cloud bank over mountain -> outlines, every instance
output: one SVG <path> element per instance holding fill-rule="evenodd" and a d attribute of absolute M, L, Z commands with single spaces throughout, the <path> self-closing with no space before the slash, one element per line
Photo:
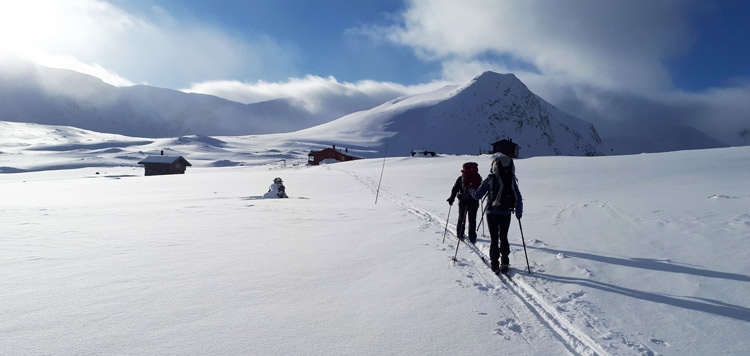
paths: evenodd
<path fill-rule="evenodd" d="M 174 90 L 142 85 L 126 87 L 116 87 L 103 82 L 97 78 L 72 71 L 21 63 L 9 70 L 0 70 L 0 102 L 4 110 L 0 113 L 0 120 L 71 126 L 102 132 L 141 137 L 169 137 L 192 134 L 221 135 L 274 133 L 297 130 L 316 123 L 320 120 L 303 108 L 298 107 L 286 100 L 280 99 L 246 105 L 210 95 L 186 93 Z"/>
<path fill-rule="evenodd" d="M 321 118 L 318 123 L 332 120 L 353 112 L 371 108 L 397 97 L 416 94 L 435 89 L 448 83 L 435 83 L 419 86 L 406 86 L 395 83 L 379 82 L 366 80 L 355 83 L 340 82 L 333 77 L 306 76 L 305 78 L 293 78 L 283 82 L 265 82 L 247 83 L 236 81 L 219 81 L 194 84 L 189 88 L 182 90 L 186 92 L 213 95 L 246 104 L 250 104 L 282 98 L 287 99 L 317 117 Z"/>
<path fill-rule="evenodd" d="M 228 33 L 216 25 L 195 19 L 178 18 L 157 5 L 151 5 L 145 8 L 125 10 L 124 4 L 118 6 L 108 1 L 84 0 L 63 2 L 51 0 L 32 0 L 21 2 L 3 2 L 0 6 L 0 30 L 14 36 L 0 36 L 0 57 L 11 54 L 43 65 L 73 69 L 85 73 L 100 76 L 106 82 L 116 85 L 147 84 L 174 88 L 182 81 L 203 81 L 209 78 L 227 78 L 238 72 L 261 74 L 274 70 L 282 74 L 292 71 L 296 51 L 290 46 L 285 46 L 260 32 L 253 36 Z"/>

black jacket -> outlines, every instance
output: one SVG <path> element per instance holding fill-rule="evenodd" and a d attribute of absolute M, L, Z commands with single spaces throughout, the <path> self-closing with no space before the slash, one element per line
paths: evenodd
<path fill-rule="evenodd" d="M 449 199 L 452 200 L 457 197 L 460 201 L 468 202 L 472 201 L 476 201 L 469 192 L 464 190 L 462 177 L 460 175 L 456 181 L 453 187 L 452 186 L 451 194 Z"/>

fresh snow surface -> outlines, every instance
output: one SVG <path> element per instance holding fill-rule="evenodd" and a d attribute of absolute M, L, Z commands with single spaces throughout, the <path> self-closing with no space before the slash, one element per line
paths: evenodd
<path fill-rule="evenodd" d="M 68 139 L 49 151 L 6 131 L 0 137 L 0 165 L 12 173 L 0 174 L 0 355 L 649 355 L 750 355 L 750 147 L 608 157 L 540 157 L 515 160 L 525 206 L 522 226 L 532 274 L 528 274 L 518 223 L 514 218 L 510 234 L 514 285 L 495 277 L 479 256 L 489 245 L 485 226 L 481 226 L 478 249 L 457 243 L 454 232 L 457 210 L 445 202 L 464 161 L 478 161 L 481 173 L 487 174 L 491 156 L 392 157 L 316 166 L 276 164 L 217 167 L 203 157 L 229 155 L 221 149 L 238 138 L 195 138 L 200 144 L 182 144 L 180 153 L 195 165 L 183 175 L 143 177 L 143 168 L 133 164 L 117 166 L 128 159 L 102 151 L 99 141 L 69 128 Z M 262 199 L 274 177 L 283 177 L 290 199 Z M 125 150 L 132 145 L 149 145 L 141 139 L 112 138 Z"/>

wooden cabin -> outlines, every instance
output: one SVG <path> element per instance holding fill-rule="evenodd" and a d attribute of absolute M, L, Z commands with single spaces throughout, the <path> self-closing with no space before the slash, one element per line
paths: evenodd
<path fill-rule="evenodd" d="M 501 153 L 512 158 L 519 158 L 519 152 L 520 146 L 512 141 L 512 139 L 503 139 L 492 144 L 492 153 Z"/>
<path fill-rule="evenodd" d="M 138 162 L 138 164 L 143 164 L 145 169 L 145 176 L 175 174 L 184 174 L 187 166 L 192 166 L 186 159 L 181 156 L 173 157 L 175 156 L 166 156 L 161 155 L 157 156 L 149 156 Z"/>
<path fill-rule="evenodd" d="M 360 159 L 362 158 L 348 154 L 348 150 L 343 151 L 337 150 L 334 146 L 318 151 L 311 151 L 308 155 L 308 165 L 318 165 L 325 160 L 334 160 L 340 162 L 342 162 Z"/>
<path fill-rule="evenodd" d="M 410 154 L 411 154 L 412 157 L 419 156 L 427 156 L 434 157 L 436 156 L 436 152 L 435 151 L 419 150 L 411 150 Z"/>

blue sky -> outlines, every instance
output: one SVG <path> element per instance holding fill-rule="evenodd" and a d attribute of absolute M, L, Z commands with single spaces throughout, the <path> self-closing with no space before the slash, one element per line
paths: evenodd
<path fill-rule="evenodd" d="M 750 25 L 746 19 L 750 11 L 750 2 L 741 0 L 716 1 L 706 10 L 693 15 L 690 31 L 692 40 L 685 54 L 667 62 L 670 69 L 674 74 L 674 81 L 676 87 L 694 91 L 704 90 L 708 88 L 730 85 L 736 80 L 747 80 L 750 76 L 750 47 L 747 42 L 750 38 Z"/>
<path fill-rule="evenodd" d="M 115 0 L 112 4 L 145 18 L 152 18 L 155 6 L 161 8 L 179 21 L 212 26 L 239 40 L 251 41 L 258 36 L 267 36 L 294 54 L 286 70 L 268 69 L 268 74 L 238 71 L 237 77 L 208 79 L 268 80 L 275 81 L 307 75 L 333 76 L 340 80 L 353 82 L 364 79 L 395 82 L 410 85 L 441 78 L 440 60 L 421 58 L 415 53 L 415 47 L 371 38 L 359 32 L 375 27 L 403 26 L 403 15 L 410 3 L 400 0 L 364 0 L 360 1 L 330 0 L 311 1 L 299 0 L 253 1 L 230 0 L 218 1 L 195 0 L 191 1 L 171 0 L 139 1 Z M 684 48 L 663 59 L 675 87 L 692 91 L 698 91 L 725 84 L 737 79 L 750 77 L 750 68 L 747 41 L 750 37 L 750 27 L 744 17 L 750 12 L 750 2 L 738 0 L 713 1 L 665 1 L 674 4 L 665 8 L 683 15 L 662 18 L 636 13 L 630 20 L 633 27 L 639 27 L 639 21 L 663 21 L 668 26 L 685 26 L 685 33 L 674 37 L 676 41 L 684 41 Z M 504 53 L 485 53 L 476 55 L 500 58 Z M 587 6 L 575 1 L 569 6 Z M 647 5 L 647 1 L 627 1 Z M 479 1 L 476 7 L 479 12 L 483 2 Z M 650 11 L 649 6 L 642 6 L 644 12 Z M 614 39 L 627 34 L 613 34 Z M 447 27 L 445 31 L 462 31 Z M 480 34 L 491 37 L 492 32 Z M 569 21 L 582 21 L 572 17 Z M 504 8 L 512 11 L 512 6 Z M 628 31 L 626 27 L 618 30 Z"/>
<path fill-rule="evenodd" d="M 405 84 L 420 84 L 440 77 L 439 62 L 430 63 L 419 59 L 410 48 L 380 40 L 375 41 L 359 31 L 374 26 L 390 26 L 396 24 L 399 13 L 405 9 L 405 2 L 400 0 L 362 1 L 328 0 L 318 1 L 283 0 L 275 1 L 190 1 L 166 0 L 141 2 L 119 0 L 111 3 L 147 17 L 153 13 L 153 8 L 157 6 L 188 23 L 197 22 L 216 27 L 242 41 L 251 41 L 260 36 L 267 36 L 284 49 L 288 62 L 283 66 L 256 71 L 251 68 L 238 71 L 236 75 L 229 78 L 209 78 L 221 79 L 281 81 L 293 77 L 302 77 L 306 75 L 333 76 L 341 81 L 354 82 L 360 80 L 390 81 Z"/>
<path fill-rule="evenodd" d="M 0 3 L 0 54 L 28 58 L 43 65 L 68 68 L 95 75 L 114 85 L 144 84 L 216 95 L 247 103 L 283 97 L 297 97 L 311 110 L 340 102 L 342 98 L 371 97 L 363 106 L 391 96 L 410 94 L 451 83 L 461 83 L 486 70 L 514 73 L 541 97 L 612 132 L 665 122 L 693 126 L 731 143 L 749 142 L 736 134 L 746 126 L 750 88 L 749 24 L 743 17 L 750 12 L 750 2 L 739 0 L 620 0 L 598 1 L 566 0 L 461 0 L 246 0 L 108 0 L 29 0 Z"/>

